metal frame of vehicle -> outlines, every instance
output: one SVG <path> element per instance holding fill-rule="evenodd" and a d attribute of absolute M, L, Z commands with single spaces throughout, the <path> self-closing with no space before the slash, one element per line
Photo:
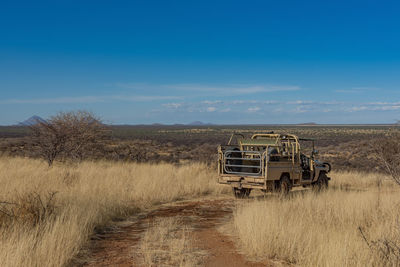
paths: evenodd
<path fill-rule="evenodd" d="M 321 162 L 315 159 L 314 141 L 311 139 L 299 139 L 296 135 L 288 134 L 276 134 L 271 132 L 269 133 L 263 133 L 253 134 L 250 139 L 246 139 L 243 134 L 233 134 L 229 140 L 228 145 L 218 147 L 218 169 L 219 177 L 218 182 L 222 184 L 227 184 L 237 189 L 247 188 L 252 189 L 260 189 L 264 191 L 272 191 L 279 188 L 283 177 L 290 179 L 290 188 L 293 186 L 309 186 L 318 183 L 322 173 L 327 180 L 331 179 L 325 175 L 330 171 L 331 167 L 329 163 Z M 300 147 L 300 140 L 313 142 L 313 151 L 309 157 L 302 153 Z M 238 145 L 231 145 L 234 135 L 241 136 L 237 140 Z"/>

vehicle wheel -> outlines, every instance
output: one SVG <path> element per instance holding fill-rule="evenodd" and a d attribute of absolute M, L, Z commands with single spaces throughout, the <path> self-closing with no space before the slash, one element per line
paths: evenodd
<path fill-rule="evenodd" d="M 233 190 L 234 196 L 237 198 L 245 198 L 249 196 L 251 191 L 251 189 L 249 188 L 241 188 L 241 189 L 234 187 L 236 188 L 232 188 Z"/>
<path fill-rule="evenodd" d="M 232 152 L 226 155 L 229 157 L 237 158 L 241 158 L 242 156 L 240 151 L 238 148 L 234 148 L 233 151 L 238 151 L 236 152 Z M 242 165 L 242 160 L 238 159 L 227 159 L 226 163 L 230 165 Z M 227 169 L 232 172 L 241 172 L 242 168 L 240 167 L 228 166 Z"/>
<path fill-rule="evenodd" d="M 326 190 L 328 187 L 328 181 L 329 181 L 327 176 L 326 173 L 321 173 L 318 178 L 316 182 L 312 184 L 313 188 L 314 191 L 318 192 Z"/>
<path fill-rule="evenodd" d="M 279 184 L 278 192 L 282 195 L 286 195 L 290 192 L 292 185 L 290 180 L 289 177 L 285 176 L 284 176 L 280 179 Z"/>
<path fill-rule="evenodd" d="M 244 189 L 246 190 L 245 193 L 245 197 L 249 197 L 250 194 L 252 189 L 248 188 Z"/>

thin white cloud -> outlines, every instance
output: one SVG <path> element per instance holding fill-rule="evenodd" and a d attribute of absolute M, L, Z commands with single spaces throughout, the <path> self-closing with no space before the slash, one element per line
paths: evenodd
<path fill-rule="evenodd" d="M 296 86 L 250 86 L 252 87 L 248 87 L 233 89 L 234 92 L 245 94 L 250 94 L 268 92 L 272 92 L 291 91 L 295 91 L 300 90 L 300 87 Z"/>
<path fill-rule="evenodd" d="M 203 104 L 210 105 L 220 104 L 224 102 L 220 101 L 220 100 L 209 101 L 208 100 L 200 102 Z"/>
<path fill-rule="evenodd" d="M 312 110 L 307 106 L 300 105 L 296 107 L 291 111 L 294 113 L 298 113 L 296 114 L 309 112 Z"/>
<path fill-rule="evenodd" d="M 364 111 L 389 111 L 400 110 L 400 102 L 372 102 L 368 103 L 364 103 L 357 105 L 353 105 L 351 108 L 347 109 L 347 110 L 351 112 Z"/>
<path fill-rule="evenodd" d="M 261 108 L 257 106 L 253 107 L 250 107 L 246 110 L 251 113 L 257 112 L 261 110 Z"/>
<path fill-rule="evenodd" d="M 182 106 L 182 103 L 165 103 L 167 104 L 162 104 L 162 106 L 167 108 L 176 109 Z"/>
<path fill-rule="evenodd" d="M 115 100 L 133 102 L 147 102 L 163 100 L 173 100 L 182 99 L 182 97 L 176 96 L 172 96 L 154 95 L 115 95 L 108 98 Z"/>
<path fill-rule="evenodd" d="M 238 105 L 255 104 L 265 105 L 269 105 L 282 104 L 282 102 L 273 100 L 265 100 L 267 101 L 259 100 L 235 100 L 228 103 L 231 103 L 229 104 Z"/>
<path fill-rule="evenodd" d="M 368 109 L 366 106 L 357 106 L 350 108 L 349 111 L 364 111 Z"/>
<path fill-rule="evenodd" d="M 230 112 L 231 110 L 231 108 L 224 108 L 226 109 L 221 109 L 220 112 Z"/>
<path fill-rule="evenodd" d="M 380 107 L 379 109 L 375 109 L 378 110 L 386 111 L 393 110 L 398 110 L 400 109 L 400 105 L 390 105 L 392 106 L 388 106 Z"/>
<path fill-rule="evenodd" d="M 109 85 L 108 86 L 121 88 L 126 89 L 151 89 L 155 86 L 147 83 L 131 83 L 117 82 L 117 83 Z"/>
<path fill-rule="evenodd" d="M 383 106 L 387 106 L 400 105 L 400 102 L 371 102 L 366 104 L 369 104 L 367 105 Z"/>
<path fill-rule="evenodd" d="M 296 91 L 301 90 L 300 86 L 294 85 L 276 85 L 254 84 L 239 84 L 217 85 L 193 84 L 160 84 L 138 83 L 134 83 L 118 82 L 113 84 L 109 84 L 106 86 L 116 87 L 124 89 L 132 89 L 136 90 L 145 89 L 159 90 L 172 89 L 183 91 L 212 92 L 218 94 L 224 94 L 228 93 L 233 94 L 245 94 L 266 93 L 271 92 L 292 91 Z"/>
<path fill-rule="evenodd" d="M 177 84 L 173 85 L 163 85 L 164 88 L 173 89 L 182 91 L 186 91 L 207 93 L 211 93 L 214 95 L 242 95 L 262 93 L 278 92 L 287 91 L 297 91 L 301 89 L 299 86 L 292 86 L 278 85 L 280 86 L 272 85 L 240 85 L 218 86 L 210 86 L 194 84 Z"/>
<path fill-rule="evenodd" d="M 268 100 L 266 101 L 262 101 L 259 103 L 263 104 L 270 105 L 280 104 L 282 102 L 273 100 Z"/>
<path fill-rule="evenodd" d="M 365 91 L 377 90 L 379 90 L 382 88 L 375 87 L 371 87 L 366 86 L 362 87 L 355 87 L 351 88 L 354 90 Z"/>
<path fill-rule="evenodd" d="M 231 102 L 233 103 L 231 104 L 236 104 L 234 105 L 241 104 L 250 103 L 250 101 L 240 100 L 236 100 Z"/>
<path fill-rule="evenodd" d="M 340 90 L 336 90 L 333 92 L 340 93 L 358 93 L 360 92 L 356 90 L 346 89 L 348 90 L 341 89 Z"/>
<path fill-rule="evenodd" d="M 297 100 L 295 101 L 288 101 L 287 104 L 291 105 L 295 104 L 293 105 L 307 105 L 316 104 L 316 102 L 310 101 L 301 100 Z"/>
<path fill-rule="evenodd" d="M 349 89 L 342 89 L 334 90 L 334 92 L 339 93 L 360 93 L 369 91 L 373 91 L 380 90 L 380 88 L 374 87 L 353 87 Z"/>
<path fill-rule="evenodd" d="M 89 103 L 95 103 L 104 102 L 104 98 L 103 97 L 93 96 L 83 96 L 81 97 L 69 97 L 49 98 L 45 98 L 23 99 L 10 99 L 1 101 L 2 104 L 58 104 Z"/>
<path fill-rule="evenodd" d="M 109 96 L 87 96 L 69 97 L 47 98 L 18 99 L 8 99 L 0 101 L 1 104 L 83 104 L 98 103 L 115 101 L 138 102 L 148 102 L 160 100 L 172 100 L 181 99 L 181 97 L 173 96 L 162 96 L 156 95 L 152 96 L 148 95 L 113 95 Z"/>
<path fill-rule="evenodd" d="M 273 100 L 231 100 L 227 101 L 215 100 L 210 100 L 194 102 L 186 102 L 162 104 L 164 111 L 185 113 L 184 112 L 194 113 L 215 112 L 216 114 L 225 112 L 238 113 L 251 113 L 259 115 L 267 112 L 270 114 L 276 114 L 273 116 L 296 114 L 309 114 L 311 115 L 321 113 L 335 113 L 342 114 L 357 112 L 374 112 L 395 111 L 400 110 L 400 102 L 383 102 L 361 103 L 330 101 L 313 101 L 301 99 L 296 100 L 281 101 Z M 163 112 L 161 108 L 160 112 Z"/>

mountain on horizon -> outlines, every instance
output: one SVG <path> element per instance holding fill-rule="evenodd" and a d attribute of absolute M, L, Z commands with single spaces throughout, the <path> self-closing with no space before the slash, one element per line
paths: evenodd
<path fill-rule="evenodd" d="M 214 125 L 211 123 L 204 123 L 200 121 L 196 121 L 192 122 L 186 125 L 195 126 L 201 126 Z"/>
<path fill-rule="evenodd" d="M 313 122 L 307 122 L 305 123 L 299 123 L 296 125 L 310 126 L 317 125 L 317 123 Z"/>
<path fill-rule="evenodd" d="M 26 120 L 17 124 L 20 126 L 31 126 L 37 124 L 37 122 L 46 122 L 46 120 L 45 120 L 39 116 L 36 115 L 32 116 Z"/>

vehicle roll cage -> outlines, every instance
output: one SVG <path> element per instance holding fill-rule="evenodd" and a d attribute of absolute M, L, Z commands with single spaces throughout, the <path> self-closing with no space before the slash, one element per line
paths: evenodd
<path fill-rule="evenodd" d="M 230 138 L 227 145 L 230 146 L 232 145 L 232 141 L 236 135 L 237 143 L 243 151 L 244 147 L 259 147 L 261 146 L 266 148 L 275 146 L 271 144 L 263 144 L 261 139 L 266 139 L 275 140 L 276 147 L 283 147 L 292 148 L 291 155 L 295 155 L 299 154 L 300 148 L 300 141 L 312 142 L 312 148 L 311 159 L 318 153 L 315 149 L 315 139 L 307 138 L 299 138 L 295 135 L 289 134 L 281 134 L 275 133 L 272 131 L 270 132 L 253 134 L 248 142 L 244 145 L 245 138 L 244 134 L 240 133 L 233 133 Z M 251 140 L 259 140 L 262 142 L 255 142 L 252 144 Z"/>

